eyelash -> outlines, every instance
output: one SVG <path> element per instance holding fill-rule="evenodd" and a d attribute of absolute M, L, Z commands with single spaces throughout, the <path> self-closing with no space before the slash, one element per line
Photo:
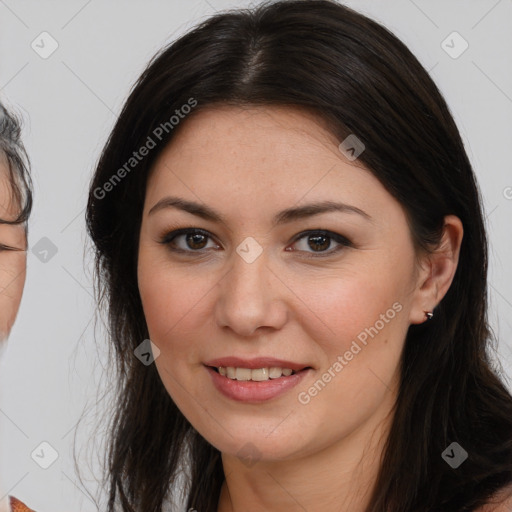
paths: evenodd
<path fill-rule="evenodd" d="M 10 246 L 0 243 L 0 252 L 5 251 L 21 251 L 23 250 L 15 247 Z"/>
<path fill-rule="evenodd" d="M 329 249 L 325 251 L 310 252 L 306 251 L 299 251 L 309 254 L 308 258 L 314 258 L 331 256 L 347 247 L 353 247 L 352 242 L 345 237 L 337 233 L 331 231 L 318 229 L 303 231 L 295 236 L 292 244 L 296 243 L 302 239 L 314 236 L 323 236 L 339 244 L 335 249 Z M 204 230 L 197 228 L 183 228 L 169 232 L 159 241 L 162 245 L 166 245 L 170 251 L 177 253 L 186 254 L 191 256 L 203 254 L 208 249 L 188 250 L 178 248 L 172 244 L 178 236 L 198 234 L 202 235 L 213 241 L 211 234 Z"/>

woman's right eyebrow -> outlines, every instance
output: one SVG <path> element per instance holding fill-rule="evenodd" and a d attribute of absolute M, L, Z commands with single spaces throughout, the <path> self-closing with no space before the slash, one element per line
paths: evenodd
<path fill-rule="evenodd" d="M 334 212 L 339 212 L 349 214 L 356 214 L 361 216 L 368 221 L 374 223 L 374 219 L 367 213 L 361 209 L 355 206 L 337 202 L 329 201 L 322 201 L 320 202 L 312 203 L 301 206 L 288 208 L 276 214 L 273 219 L 272 224 L 274 226 L 291 222 L 323 213 Z M 148 215 L 151 215 L 158 211 L 168 208 L 174 208 L 179 209 L 213 222 L 225 223 L 226 221 L 222 215 L 206 205 L 174 196 L 168 196 L 161 199 L 149 210 Z"/>
<path fill-rule="evenodd" d="M 224 223 L 224 217 L 211 208 L 200 203 L 173 196 L 168 196 L 159 200 L 148 212 L 148 216 L 167 208 L 176 208 L 198 216 L 207 220 Z"/>

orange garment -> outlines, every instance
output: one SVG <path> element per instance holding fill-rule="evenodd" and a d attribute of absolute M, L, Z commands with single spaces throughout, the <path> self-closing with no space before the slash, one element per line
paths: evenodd
<path fill-rule="evenodd" d="M 10 496 L 9 499 L 11 510 L 11 512 L 35 512 L 34 510 L 30 509 L 24 504 L 20 501 L 14 497 Z"/>

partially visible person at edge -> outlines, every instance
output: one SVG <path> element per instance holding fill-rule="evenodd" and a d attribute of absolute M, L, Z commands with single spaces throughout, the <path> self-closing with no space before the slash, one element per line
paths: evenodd
<path fill-rule="evenodd" d="M 158 53 L 136 83 L 102 152 L 90 189 L 86 223 L 96 249 L 98 295 L 109 311 L 109 337 L 115 358 L 107 370 L 118 378 L 105 467 L 108 490 L 107 511 L 288 512 L 455 512 L 511 510 L 506 503 L 512 481 L 512 398 L 492 362 L 492 333 L 487 322 L 487 240 L 478 185 L 458 129 L 436 84 L 408 48 L 384 26 L 334 1 L 277 1 L 212 16 Z M 153 346 L 159 349 L 144 365 L 135 356 Z M 166 509 L 183 498 L 187 506 Z"/>
<path fill-rule="evenodd" d="M 8 335 L 15 320 L 19 308 L 25 281 L 26 267 L 28 219 L 32 208 L 32 185 L 29 171 L 30 163 L 22 142 L 20 124 L 16 117 L 11 113 L 0 103 L 0 346 L 0 353 L 4 351 Z M 0 481 L 0 512 L 34 512 L 23 503 L 13 496 L 7 496 Z"/>

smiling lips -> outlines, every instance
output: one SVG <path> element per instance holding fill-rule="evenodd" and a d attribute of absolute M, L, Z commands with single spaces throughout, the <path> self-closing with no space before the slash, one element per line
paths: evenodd
<path fill-rule="evenodd" d="M 258 358 L 247 360 L 235 357 L 226 357 L 207 362 L 206 365 L 215 369 L 223 376 L 233 380 L 246 381 L 265 381 L 295 374 L 309 366 L 298 363 L 272 358 Z"/>
<path fill-rule="evenodd" d="M 283 393 L 298 383 L 313 368 L 303 364 L 271 358 L 261 358 L 246 360 L 235 357 L 228 357 L 209 361 L 204 364 L 210 374 L 216 388 L 226 396 L 237 401 L 252 402 L 259 402 L 273 398 Z"/>
<path fill-rule="evenodd" d="M 279 378 L 283 376 L 291 376 L 295 371 L 289 368 L 273 367 L 269 367 L 254 369 L 239 367 L 221 367 L 216 368 L 219 374 L 233 380 L 244 381 L 266 381 L 266 380 Z"/>

